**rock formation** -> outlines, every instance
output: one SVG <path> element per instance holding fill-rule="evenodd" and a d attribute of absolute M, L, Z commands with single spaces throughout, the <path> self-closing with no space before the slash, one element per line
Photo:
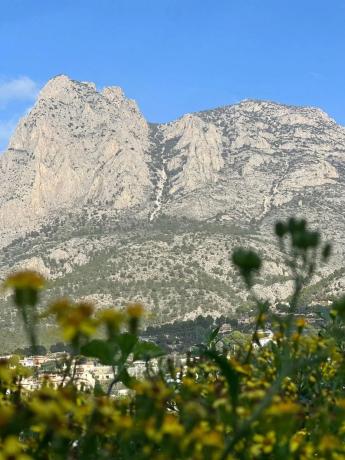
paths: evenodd
<path fill-rule="evenodd" d="M 220 248 L 224 251 L 221 235 L 227 232 L 230 249 L 235 243 L 250 244 L 259 248 L 272 243 L 268 236 L 275 220 L 290 215 L 303 215 L 323 230 L 337 248 L 332 269 L 336 274 L 331 284 L 341 286 L 344 261 L 345 171 L 345 129 L 317 108 L 288 106 L 264 101 L 246 100 L 238 104 L 187 115 L 167 124 L 154 124 L 147 122 L 134 101 L 127 99 L 119 87 L 111 87 L 98 91 L 93 83 L 77 82 L 63 75 L 51 79 L 41 92 L 33 109 L 20 121 L 6 151 L 0 157 L 0 241 L 3 251 L 0 261 L 1 273 L 35 260 L 35 266 L 42 267 L 55 279 L 65 280 L 75 297 L 81 294 L 65 276 L 91 264 L 99 271 L 100 254 L 118 264 L 110 250 L 115 247 L 119 253 L 124 250 L 122 264 L 136 252 L 147 251 L 146 258 L 169 257 L 176 262 L 170 251 L 176 246 L 183 247 L 181 264 L 225 284 L 234 282 L 232 269 L 221 255 Z M 164 289 L 163 272 L 151 266 L 142 273 L 139 265 L 134 273 L 125 263 L 124 274 L 137 282 L 138 293 L 155 309 L 157 303 L 153 294 L 143 295 L 138 281 L 155 279 Z M 270 267 L 270 275 L 282 278 L 264 289 L 281 294 L 289 283 L 288 275 L 280 272 L 273 256 Z M 223 311 L 231 302 L 217 294 L 212 301 Z M 126 300 L 129 296 L 119 288 L 111 298 Z M 211 257 L 205 258 L 212 241 L 217 249 Z M 205 247 L 202 238 L 193 246 L 191 235 L 204 235 Z M 217 274 L 217 267 L 223 259 L 223 275 Z M 207 296 L 197 304 L 202 306 L 211 301 Z M 118 275 L 114 274 L 107 280 L 119 281 Z M 164 238 L 170 238 L 170 246 L 164 246 Z M 89 295 L 99 290 L 95 284 L 93 291 L 83 293 Z M 80 272 L 76 277 L 89 276 Z M 163 235 L 161 243 L 156 242 Z"/>

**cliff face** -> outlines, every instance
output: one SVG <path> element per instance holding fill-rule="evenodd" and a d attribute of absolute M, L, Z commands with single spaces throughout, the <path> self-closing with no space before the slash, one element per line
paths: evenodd
<path fill-rule="evenodd" d="M 266 102 L 246 101 L 237 105 L 211 111 L 186 116 L 176 122 L 160 127 L 164 137 L 164 141 L 172 146 L 167 155 L 166 166 L 168 184 L 164 211 L 170 213 L 181 213 L 199 218 L 211 218 L 216 215 L 222 219 L 251 220 L 259 221 L 277 208 L 298 198 L 303 201 L 306 191 L 312 188 L 316 190 L 327 190 L 344 185 L 343 175 L 345 156 L 345 130 L 318 109 L 288 107 Z"/>
<path fill-rule="evenodd" d="M 214 218 L 249 220 L 260 220 L 274 209 L 298 197 L 302 202 L 306 189 L 328 190 L 333 187 L 338 188 L 344 185 L 345 147 L 345 130 L 318 109 L 293 107 L 258 101 L 245 101 L 239 104 L 205 112 L 185 115 L 177 121 L 161 125 L 149 125 L 140 112 L 135 102 L 126 98 L 119 87 L 109 87 L 98 93 L 94 84 L 74 81 L 65 76 L 59 76 L 48 82 L 40 94 L 37 103 L 28 115 L 21 120 L 0 163 L 1 182 L 0 203 L 3 225 L 10 225 L 14 215 L 19 213 L 27 218 L 47 215 L 61 209 L 75 209 L 84 206 L 104 206 L 118 210 L 140 208 L 152 219 L 161 213 L 205 219 Z"/>
<path fill-rule="evenodd" d="M 129 274 L 136 283 L 156 280 L 161 286 L 174 275 L 150 264 L 167 255 L 173 260 L 172 248 L 182 246 L 176 261 L 199 275 L 203 273 L 224 285 L 234 282 L 232 270 L 221 253 L 224 249 L 221 236 L 226 233 L 230 248 L 236 244 L 250 244 L 259 248 L 272 244 L 267 236 L 275 219 L 293 215 L 302 215 L 326 232 L 337 248 L 332 269 L 339 271 L 332 282 L 342 285 L 344 260 L 345 198 L 345 128 L 338 125 L 319 109 L 287 106 L 268 102 L 247 100 L 235 105 L 188 115 L 167 124 L 151 124 L 144 119 L 135 102 L 126 98 L 119 87 L 109 87 L 98 93 L 94 84 L 74 81 L 65 76 L 58 76 L 47 83 L 30 113 L 20 121 L 7 150 L 0 158 L 0 243 L 4 250 L 0 260 L 2 274 L 18 266 L 33 266 L 62 281 L 67 274 L 76 274 L 78 270 L 91 264 L 98 270 L 100 253 L 105 254 L 110 266 L 116 260 L 109 255 L 113 247 L 122 254 L 123 278 Z M 288 276 L 277 268 L 277 255 L 271 258 L 270 274 L 282 278 L 276 286 L 265 289 L 270 294 L 288 294 Z M 208 308 L 213 302 L 221 309 L 232 302 L 218 292 L 212 299 L 205 297 L 194 307 Z M 141 253 L 150 263 L 142 273 L 140 265 L 134 274 L 124 262 Z M 136 292 L 154 308 L 152 289 L 144 292 L 137 283 Z M 170 293 L 157 310 L 162 311 L 177 295 L 168 283 L 166 287 Z M 126 299 L 130 296 L 119 289 L 116 295 L 111 291 L 109 299 Z M 222 264 L 227 267 L 223 275 L 217 274 L 217 268 Z M 215 250 L 213 259 L 209 252 L 211 245 L 222 249 Z M 116 282 L 120 279 L 116 273 L 106 279 Z M 171 307 L 174 316 L 179 316 L 175 307 Z M 81 295 L 76 288 L 73 295 Z M 169 246 L 163 244 L 168 237 Z M 183 295 L 178 302 L 185 302 Z"/>
<path fill-rule="evenodd" d="M 50 81 L 40 93 L 37 103 L 28 115 L 21 120 L 10 142 L 8 150 L 1 158 L 1 181 L 5 184 L 0 193 L 0 201 L 4 224 L 11 224 L 12 210 L 33 218 L 63 209 L 74 209 L 84 205 L 97 206 L 101 204 L 120 209 L 138 206 L 148 206 L 152 186 L 149 175 L 148 136 L 149 128 L 134 101 L 126 99 L 120 88 L 114 87 L 104 89 L 100 94 L 93 84 L 75 82 L 64 76 L 59 76 Z"/>

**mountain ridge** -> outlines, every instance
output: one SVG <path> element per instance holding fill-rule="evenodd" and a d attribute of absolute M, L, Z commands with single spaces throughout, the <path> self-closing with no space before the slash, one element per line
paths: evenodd
<path fill-rule="evenodd" d="M 310 159 L 304 174 L 307 178 L 301 188 L 326 185 L 340 177 L 334 164 L 342 164 L 345 141 L 345 130 L 320 109 L 279 104 L 274 102 L 249 99 L 236 104 L 184 115 L 176 120 L 166 123 L 148 123 L 134 101 L 126 98 L 121 88 L 114 86 L 97 91 L 95 83 L 74 81 L 65 75 L 59 75 L 50 80 L 40 92 L 36 103 L 28 115 L 20 121 L 6 151 L 0 158 L 0 176 L 5 186 L 0 194 L 0 226 L 11 227 L 12 214 L 21 214 L 24 227 L 35 217 L 39 218 L 54 210 L 86 205 L 97 206 L 105 204 L 117 210 L 139 207 L 150 221 L 160 212 L 192 215 L 193 218 L 209 219 L 227 211 L 226 219 L 239 218 L 237 207 L 249 219 L 260 220 L 270 209 L 271 204 L 277 206 L 290 199 L 286 190 L 279 192 L 288 179 L 300 188 L 303 174 L 290 167 L 297 157 L 303 164 Z M 268 174 L 261 174 L 264 168 L 277 169 L 277 165 L 291 177 L 272 178 L 269 188 L 264 184 L 269 181 Z M 252 205 L 248 208 L 237 192 L 239 185 L 243 186 L 246 203 Z M 238 202 L 226 209 L 235 198 Z M 257 195 L 255 202 L 251 204 L 253 195 Z M 261 210 L 255 205 L 261 201 Z M 295 158 L 288 158 L 289 152 Z"/>
<path fill-rule="evenodd" d="M 205 112 L 210 112 L 220 110 L 234 106 L 247 103 L 265 103 L 277 106 L 295 109 L 299 109 L 314 110 L 321 113 L 338 125 L 338 126 L 345 127 L 345 126 L 339 123 L 327 113 L 327 111 L 317 106 L 311 105 L 303 105 L 280 102 L 268 99 L 245 98 L 235 103 L 221 105 L 184 113 L 182 115 L 164 122 L 148 120 L 148 124 L 155 125 L 163 125 L 175 122 L 187 115 L 201 114 Z M 94 82 L 81 81 L 71 78 L 67 74 L 58 74 L 52 77 L 42 89 L 46 87 L 48 83 L 53 82 L 58 79 L 65 79 L 74 83 L 89 86 L 94 89 L 97 93 L 102 94 L 105 90 L 114 88 L 125 97 L 125 93 L 122 87 L 116 85 L 106 86 L 98 89 L 97 86 Z M 137 105 L 134 99 L 128 99 L 134 102 Z"/>
<path fill-rule="evenodd" d="M 293 215 L 306 217 L 312 225 L 319 227 L 336 247 L 332 266 L 316 276 L 315 287 L 323 278 L 330 277 L 329 295 L 344 285 L 343 270 L 345 259 L 344 232 L 345 224 L 345 129 L 319 109 L 291 106 L 271 102 L 249 100 L 215 109 L 188 114 L 168 123 L 148 123 L 135 102 L 126 98 L 121 88 L 111 86 L 98 92 L 94 83 L 74 81 L 65 76 L 58 76 L 46 84 L 29 114 L 20 121 L 6 151 L 0 158 L 0 247 L 0 272 L 2 276 L 16 268 L 29 267 L 43 271 L 56 287 L 51 290 L 56 294 L 64 282 L 68 293 L 75 298 L 94 298 L 102 303 L 123 302 L 134 297 L 143 300 L 161 318 L 189 317 L 193 310 L 220 313 L 248 300 L 239 292 L 239 281 L 229 263 L 229 252 L 238 244 L 260 249 L 268 257 L 267 270 L 269 282 L 259 281 L 260 293 L 272 299 L 287 297 L 291 289 L 289 275 L 278 267 L 280 259 L 270 235 L 274 221 Z M 113 270 L 111 263 L 124 267 L 119 273 Z M 96 273 L 94 287 L 88 278 L 92 273 Z M 137 273 L 129 264 L 137 265 Z"/>

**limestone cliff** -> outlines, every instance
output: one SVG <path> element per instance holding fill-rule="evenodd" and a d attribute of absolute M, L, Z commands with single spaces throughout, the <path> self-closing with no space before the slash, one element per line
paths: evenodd
<path fill-rule="evenodd" d="M 40 268 L 55 282 L 53 292 L 58 295 L 64 287 L 73 297 L 88 296 L 121 302 L 140 297 L 157 313 L 160 321 L 188 315 L 191 310 L 223 311 L 245 301 L 229 259 L 229 252 L 237 244 L 253 246 L 267 255 L 267 282 L 263 279 L 258 283 L 262 293 L 272 298 L 287 297 L 291 287 L 290 275 L 278 265 L 280 259 L 270 235 L 272 226 L 277 219 L 292 215 L 303 215 L 323 231 L 336 248 L 331 266 L 315 279 L 316 287 L 325 279 L 331 293 L 344 286 L 345 241 L 345 130 L 320 109 L 282 105 L 271 102 L 247 100 L 234 105 L 187 115 L 166 124 L 154 124 L 147 122 L 134 101 L 128 99 L 117 86 L 97 91 L 95 84 L 75 81 L 63 75 L 54 78 L 44 87 L 30 113 L 21 120 L 4 154 L 0 156 L 0 246 L 0 270 L 2 274 L 20 266 Z"/>

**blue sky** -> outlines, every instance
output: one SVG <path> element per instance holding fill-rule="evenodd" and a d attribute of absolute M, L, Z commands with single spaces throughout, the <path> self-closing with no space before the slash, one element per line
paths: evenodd
<path fill-rule="evenodd" d="M 233 103 L 246 98 L 267 99 L 290 104 L 319 106 L 345 126 L 345 0 L 117 0 L 0 0 L 0 150 L 5 148 L 9 136 L 17 121 L 33 104 L 39 88 L 54 75 L 64 73 L 75 79 L 94 81 L 99 88 L 109 85 L 121 85 L 129 97 L 136 99 L 145 116 L 151 121 L 169 121 L 185 113 Z"/>

